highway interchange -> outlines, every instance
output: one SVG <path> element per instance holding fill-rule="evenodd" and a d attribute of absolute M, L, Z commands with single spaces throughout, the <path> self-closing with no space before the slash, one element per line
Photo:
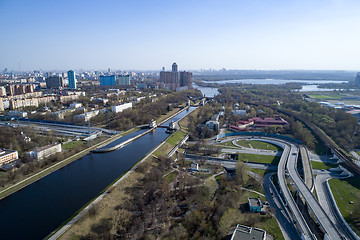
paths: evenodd
<path fill-rule="evenodd" d="M 319 233 L 315 234 L 309 225 L 314 224 L 306 222 L 308 218 L 303 214 L 291 193 L 287 183 L 296 187 L 297 193 L 306 204 L 311 214 L 319 225 L 324 234 L 324 239 L 329 239 L 333 240 L 342 239 L 360 239 L 351 229 L 347 224 L 338 209 L 326 181 L 332 177 L 339 177 L 335 175 L 325 174 L 328 172 L 320 172 L 314 182 L 309 156 L 305 148 L 294 143 L 280 139 L 264 137 L 251 137 L 251 140 L 259 140 L 268 142 L 280 146 L 283 150 L 276 172 L 278 185 L 278 190 L 275 186 L 272 180 L 273 173 L 265 175 L 263 185 L 265 194 L 270 204 L 275 210 L 275 215 L 282 231 L 285 239 L 321 239 Z M 234 167 L 236 162 L 229 160 L 219 160 L 212 159 L 208 163 L 215 164 L 219 164 L 229 167 Z M 250 139 L 250 136 L 238 136 L 218 140 L 217 143 L 232 141 L 234 142 L 240 139 Z M 297 166 L 299 155 L 301 156 L 304 173 L 304 181 L 300 176 Z M 318 197 L 322 201 L 318 201 L 311 191 L 316 187 Z M 256 167 L 265 168 L 266 164 L 256 164 L 251 167 Z"/>

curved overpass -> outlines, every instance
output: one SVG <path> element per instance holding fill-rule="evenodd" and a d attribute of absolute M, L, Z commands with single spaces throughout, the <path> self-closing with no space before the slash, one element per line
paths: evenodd
<path fill-rule="evenodd" d="M 298 227 L 303 239 L 316 239 L 314 235 L 312 233 L 310 229 L 301 212 L 295 202 L 293 198 L 287 185 L 285 173 L 286 164 L 292 152 L 290 146 L 286 143 L 283 153 L 279 162 L 277 174 L 280 188 L 280 190 L 294 218 L 295 222 L 294 222 Z"/>
<path fill-rule="evenodd" d="M 294 145 L 290 143 L 290 152 L 287 163 L 286 167 L 290 177 L 293 181 L 296 187 L 303 197 L 314 214 L 315 217 L 327 235 L 328 239 L 338 240 L 339 239 L 346 239 L 337 229 L 317 200 L 310 190 L 306 185 L 299 175 L 297 171 L 297 160 L 299 149 Z"/>
<path fill-rule="evenodd" d="M 270 140 L 283 148 L 284 150 L 279 163 L 277 172 L 279 181 L 280 191 L 284 198 L 285 203 L 289 209 L 295 221 L 294 221 L 302 235 L 302 239 L 317 239 L 312 233 L 301 212 L 297 206 L 288 188 L 286 180 L 286 174 L 288 174 L 294 183 L 296 188 L 301 194 L 312 211 L 316 219 L 322 228 L 325 234 L 325 239 L 354 239 L 354 237 L 339 230 L 336 226 L 344 225 L 342 222 L 333 222 L 326 213 L 308 187 L 312 188 L 314 184 L 309 157 L 303 158 L 303 165 L 308 170 L 304 170 L 305 178 L 305 182 L 300 176 L 297 170 L 297 161 L 299 149 L 296 145 L 283 139 L 278 139 L 266 137 L 264 139 Z M 303 152 L 304 157 L 308 155 L 306 154 Z"/>

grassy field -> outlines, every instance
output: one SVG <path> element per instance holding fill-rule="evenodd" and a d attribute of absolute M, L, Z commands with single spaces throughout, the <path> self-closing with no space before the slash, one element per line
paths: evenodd
<path fill-rule="evenodd" d="M 233 147 L 238 148 L 238 147 L 233 144 L 232 141 L 229 141 L 227 142 L 217 144 L 217 145 L 230 147 L 235 148 Z"/>
<path fill-rule="evenodd" d="M 334 179 L 328 180 L 335 199 L 338 206 L 342 214 L 345 219 L 351 226 L 354 231 L 360 236 L 359 209 L 360 205 L 359 201 L 360 197 L 360 190 L 358 185 L 360 185 L 360 175 L 347 180 Z M 354 204 L 349 204 L 351 200 Z"/>
<path fill-rule="evenodd" d="M 283 150 L 279 147 L 270 143 L 265 142 L 261 141 L 256 141 L 242 140 L 238 140 L 236 143 L 241 146 L 248 148 L 251 148 L 251 146 L 256 149 L 271 150 L 276 151 L 280 151 Z"/>
<path fill-rule="evenodd" d="M 163 178 L 169 183 L 171 183 L 178 174 L 178 173 L 173 171 L 173 172 L 170 173 Z"/>
<path fill-rule="evenodd" d="M 238 156 L 239 156 L 239 160 L 241 160 L 245 162 L 249 162 L 262 163 L 268 164 L 277 165 L 280 159 L 280 157 L 278 156 L 265 155 L 251 154 L 239 153 Z"/>
<path fill-rule="evenodd" d="M 187 134 L 181 131 L 179 131 L 177 132 L 170 137 L 167 142 L 175 147 L 186 135 Z"/>
<path fill-rule="evenodd" d="M 324 94 L 311 94 L 307 96 L 310 96 L 308 97 L 319 99 L 339 99 L 343 96 L 341 95 Z"/>
<path fill-rule="evenodd" d="M 267 172 L 267 170 L 265 169 L 261 169 L 253 168 L 249 170 L 263 177 Z"/>
<path fill-rule="evenodd" d="M 65 150 L 71 150 L 84 143 L 83 141 L 72 141 L 74 142 L 69 142 L 62 145 L 62 149 Z"/>
<path fill-rule="evenodd" d="M 318 162 L 312 161 L 311 164 L 312 168 L 315 169 L 323 169 L 328 170 L 332 168 L 334 168 L 338 166 L 337 164 L 328 163 Z"/>
<path fill-rule="evenodd" d="M 170 136 L 164 144 L 164 145 L 159 148 L 158 150 L 154 152 L 154 155 L 160 158 L 165 158 L 166 156 L 178 143 L 181 140 L 186 136 L 186 133 L 182 132 L 183 131 L 179 131 Z"/>

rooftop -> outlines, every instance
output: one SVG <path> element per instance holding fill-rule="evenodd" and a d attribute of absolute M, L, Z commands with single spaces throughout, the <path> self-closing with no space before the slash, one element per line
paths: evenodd
<path fill-rule="evenodd" d="M 238 224 L 232 235 L 231 240 L 265 240 L 266 235 L 266 231 L 263 230 L 258 228 L 250 227 Z"/>
<path fill-rule="evenodd" d="M 37 152 L 39 152 L 47 149 L 57 145 L 62 143 L 52 143 L 54 144 L 50 144 L 36 149 Z"/>
<path fill-rule="evenodd" d="M 262 206 L 261 201 L 257 198 L 248 198 L 248 202 L 250 206 Z"/>
<path fill-rule="evenodd" d="M 0 156 L 5 156 L 3 155 L 9 154 L 15 152 L 16 152 L 16 150 L 2 149 L 0 149 Z"/>

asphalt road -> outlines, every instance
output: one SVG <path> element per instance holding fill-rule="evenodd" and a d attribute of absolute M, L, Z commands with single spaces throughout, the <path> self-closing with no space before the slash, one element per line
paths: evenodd
<path fill-rule="evenodd" d="M 285 175 L 285 170 L 286 164 L 291 153 L 291 149 L 289 145 L 286 145 L 281 158 L 279 162 L 277 175 L 278 173 L 279 184 L 281 191 L 281 192 L 284 197 L 285 203 L 289 208 L 293 216 L 296 225 L 298 226 L 303 238 L 306 239 L 315 239 L 310 229 L 301 212 L 295 202 L 288 188 Z"/>
<path fill-rule="evenodd" d="M 306 185 L 299 175 L 297 171 L 297 160 L 299 149 L 295 145 L 291 144 L 290 152 L 287 164 L 287 170 L 291 179 L 293 180 L 296 187 L 307 203 L 309 207 L 313 212 L 316 219 L 320 224 L 330 239 L 336 240 L 343 239 L 343 235 L 337 230 L 335 226 L 317 200 Z"/>
<path fill-rule="evenodd" d="M 344 219 L 340 216 L 339 215 L 337 210 L 336 207 L 331 199 L 330 192 L 329 194 L 327 183 L 328 185 L 327 180 L 331 179 L 332 177 L 331 173 L 327 171 L 326 172 L 322 172 L 316 176 L 315 181 L 316 192 L 318 196 L 319 202 L 328 216 L 340 233 L 346 236 L 350 239 L 352 239 L 356 240 L 360 239 L 352 230 L 347 227 L 347 223 L 343 221 Z"/>
<path fill-rule="evenodd" d="M 275 216 L 278 222 L 284 237 L 287 240 L 293 240 L 301 239 L 299 233 L 297 229 L 293 223 L 290 215 L 277 190 L 272 182 L 271 177 L 274 173 L 269 173 L 264 176 L 264 180 L 263 187 L 265 195 L 270 205 L 275 211 Z"/>

